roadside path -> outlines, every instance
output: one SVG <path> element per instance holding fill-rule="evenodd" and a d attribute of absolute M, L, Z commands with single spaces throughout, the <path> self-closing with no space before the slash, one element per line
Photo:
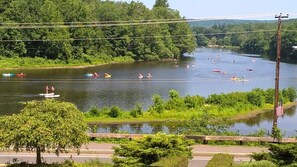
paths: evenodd
<path fill-rule="evenodd" d="M 259 147 L 237 146 L 223 146 L 201 145 L 194 145 L 192 150 L 193 154 L 193 159 L 189 161 L 189 167 L 204 167 L 207 163 L 212 157 L 214 155 L 218 153 L 226 153 L 234 155 L 234 161 L 239 162 L 246 161 L 250 161 L 250 155 L 254 152 L 258 153 L 263 151 L 268 153 L 268 149 L 264 147 Z M 65 160 L 71 158 L 78 162 L 81 162 L 89 160 L 98 158 L 103 161 L 111 162 L 111 156 L 113 155 L 113 151 L 112 147 L 118 144 L 96 143 L 92 142 L 82 147 L 80 154 L 80 156 L 73 152 L 66 154 L 62 154 L 58 157 L 52 153 L 43 153 L 42 156 L 46 162 L 50 163 L 55 162 L 60 162 Z M 31 162 L 35 162 L 36 158 L 35 152 L 28 153 L 26 152 L 14 153 L 16 152 L 0 152 L 0 166 L 8 162 L 13 163 L 16 159 L 18 162 L 22 161 Z"/>

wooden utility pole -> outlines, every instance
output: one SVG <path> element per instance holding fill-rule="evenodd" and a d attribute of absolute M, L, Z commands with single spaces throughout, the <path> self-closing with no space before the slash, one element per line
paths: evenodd
<path fill-rule="evenodd" d="M 277 127 L 277 121 L 278 117 L 277 112 L 279 97 L 279 80 L 280 66 L 281 48 L 281 23 L 282 25 L 281 19 L 283 18 L 287 18 L 289 17 L 288 14 L 286 16 L 282 16 L 282 14 L 281 12 L 280 15 L 274 17 L 277 18 L 278 18 L 278 23 L 277 40 L 277 48 L 276 63 L 276 67 L 275 84 L 275 97 L 274 110 L 273 127 Z"/>

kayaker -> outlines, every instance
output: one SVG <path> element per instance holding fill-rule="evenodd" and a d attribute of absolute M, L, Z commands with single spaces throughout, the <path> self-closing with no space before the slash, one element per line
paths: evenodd
<path fill-rule="evenodd" d="M 52 86 L 51 87 L 51 92 L 54 93 L 55 88 Z"/>
<path fill-rule="evenodd" d="M 45 89 L 46 90 L 46 94 L 48 94 L 49 89 L 48 84 Z"/>

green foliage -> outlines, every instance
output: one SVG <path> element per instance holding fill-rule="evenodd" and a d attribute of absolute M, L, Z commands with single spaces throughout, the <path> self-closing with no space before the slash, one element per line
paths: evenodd
<path fill-rule="evenodd" d="M 253 89 L 252 91 L 247 94 L 247 99 L 249 103 L 255 106 L 260 107 L 264 105 L 265 103 L 264 91 L 260 89 Z"/>
<path fill-rule="evenodd" d="M 297 163 L 297 145 L 295 144 L 270 144 L 269 147 L 269 153 L 255 153 L 251 156 L 256 160 L 258 161 L 261 160 L 267 160 L 272 162 L 278 165 L 279 166 L 283 166 L 290 165 L 296 163 Z"/>
<path fill-rule="evenodd" d="M 282 90 L 282 94 L 285 100 L 286 98 L 289 102 L 293 102 L 297 97 L 297 90 L 295 88 L 291 87 L 290 87 L 286 89 L 284 89 Z"/>
<path fill-rule="evenodd" d="M 185 107 L 186 105 L 187 109 L 196 108 L 196 109 L 202 107 L 205 103 L 205 98 L 202 97 L 197 95 L 195 96 L 189 96 L 189 95 L 185 97 L 184 99 Z"/>
<path fill-rule="evenodd" d="M 84 120 L 83 114 L 78 110 L 76 106 L 71 103 L 58 101 L 51 99 L 48 100 L 27 102 L 25 108 L 19 114 L 15 114 L 11 116 L 7 116 L 0 119 L 0 138 L 7 148 L 13 146 L 14 151 L 22 151 L 22 149 L 26 149 L 28 151 L 36 151 L 37 155 L 37 163 L 41 163 L 41 158 L 40 153 L 50 149 L 55 149 L 56 153 L 57 154 L 68 149 L 76 148 L 79 151 L 80 146 L 88 141 L 86 131 L 88 128 Z"/>
<path fill-rule="evenodd" d="M 119 117 L 119 116 L 121 113 L 121 109 L 117 106 L 112 106 L 110 109 L 109 113 L 108 114 L 110 117 L 115 118 Z"/>
<path fill-rule="evenodd" d="M 163 112 L 165 108 L 164 104 L 164 100 L 162 99 L 160 95 L 156 94 L 154 94 L 152 98 L 153 102 L 153 104 L 150 109 L 157 112 L 157 113 L 161 113 Z"/>
<path fill-rule="evenodd" d="M 282 142 L 281 141 L 284 135 L 282 134 L 281 129 L 276 126 L 273 126 L 272 133 L 271 132 L 271 137 L 278 142 Z"/>
<path fill-rule="evenodd" d="M 169 91 L 169 96 L 171 99 L 178 98 L 179 98 L 180 95 L 179 92 L 173 89 Z"/>
<path fill-rule="evenodd" d="M 192 154 L 191 149 L 189 146 L 193 144 L 190 140 L 185 140 L 183 136 L 173 135 L 168 135 L 160 133 L 154 135 L 148 135 L 143 138 L 133 140 L 125 144 L 122 144 L 118 147 L 114 147 L 115 153 L 114 151 L 113 161 L 115 166 L 140 166 L 149 165 L 159 161 L 163 158 L 178 156 L 178 157 L 183 156 L 183 157 L 192 158 Z"/>
<path fill-rule="evenodd" d="M 182 157 L 175 157 L 163 158 L 159 161 L 150 165 L 152 167 L 188 167 L 188 157 L 184 157 L 180 156 Z"/>
<path fill-rule="evenodd" d="M 273 162 L 265 160 L 263 160 L 261 161 L 245 162 L 243 162 L 237 165 L 234 166 L 238 167 L 276 167 L 278 166 L 273 163 Z"/>
<path fill-rule="evenodd" d="M 187 23 L 153 24 L 142 25 L 142 22 L 138 20 L 177 19 L 181 19 L 179 12 L 169 8 L 168 0 L 157 0 L 153 9 L 148 9 L 143 3 L 134 1 L 130 3 L 125 2 L 103 1 L 67 0 L 43 0 L 32 3 L 28 0 L 18 0 L 14 1 L 6 1 L 0 5 L 0 22 L 6 27 L 0 31 L 0 40 L 4 40 L 0 44 L 0 56 L 7 58 L 25 58 L 32 57 L 62 61 L 60 65 L 67 64 L 97 64 L 101 62 L 121 61 L 142 60 L 148 61 L 154 60 L 178 58 L 185 53 L 194 51 L 196 47 L 195 39 L 192 31 Z M 16 23 L 15 26 L 22 22 L 31 23 L 33 24 L 26 24 L 24 29 L 16 29 L 11 25 L 6 23 Z M 90 23 L 101 22 L 108 26 L 93 27 Z M 124 21 L 131 22 L 133 25 L 114 25 Z M 109 26 L 103 21 L 113 21 L 113 26 Z M 24 67 L 25 64 L 16 64 L 16 67 Z M 129 57 L 127 60 L 122 57 Z M 41 28 L 38 26 L 46 26 Z M 58 64 L 50 64 L 52 66 Z M 7 40 L 13 40 L 8 42 Z"/>
<path fill-rule="evenodd" d="M 226 47 L 232 46 L 237 48 L 241 51 L 247 53 L 251 53 L 264 55 L 268 55 L 270 60 L 275 60 L 276 50 L 276 39 L 277 25 L 272 21 L 269 22 L 265 21 L 261 21 L 257 22 L 253 21 L 221 20 L 217 20 L 215 21 L 210 21 L 210 25 L 207 20 L 206 23 L 201 22 L 197 23 L 190 23 L 194 32 L 199 35 L 196 36 L 196 42 L 199 46 L 214 45 L 218 45 Z M 288 62 L 297 61 L 297 52 L 292 49 L 292 46 L 296 45 L 297 41 L 297 34 L 294 30 L 297 28 L 296 19 L 291 19 L 283 22 L 283 30 L 282 39 L 282 53 L 281 60 Z M 199 24 L 209 24 L 208 26 L 204 26 Z M 247 33 L 251 31 L 255 33 Z"/>
<path fill-rule="evenodd" d="M 185 121 L 185 127 L 179 130 L 184 134 L 188 134 L 205 135 L 221 135 L 226 133 L 229 128 L 229 126 L 227 125 L 220 125 L 220 123 L 218 123 L 218 119 L 212 115 L 210 115 L 206 113 L 204 113 L 204 114 L 198 117 L 193 117 L 189 120 Z"/>
<path fill-rule="evenodd" d="M 214 130 L 206 133 L 210 135 L 213 131 L 217 131 L 220 133 L 225 132 L 228 126 L 213 127 L 211 122 L 218 123 L 218 121 L 231 121 L 229 119 L 235 116 L 247 114 L 252 111 L 272 108 L 271 101 L 267 100 L 273 89 L 264 90 L 260 89 L 255 89 L 250 92 L 234 92 L 226 94 L 213 94 L 206 98 L 197 95 L 193 96 L 180 97 L 178 92 L 174 90 L 170 90 L 168 100 L 162 99 L 160 95 L 154 94 L 152 99 L 153 105 L 149 106 L 147 111 L 142 111 L 142 107 L 138 102 L 131 111 L 126 112 L 118 107 L 114 106 L 111 108 L 106 107 L 100 108 L 92 107 L 89 111 L 84 113 L 84 114 L 88 121 L 94 122 L 95 121 L 99 122 L 104 121 L 108 122 L 110 121 L 114 122 L 115 118 L 119 118 L 115 121 L 121 121 L 126 122 L 130 119 L 141 122 L 153 120 L 162 120 L 166 119 L 184 121 L 191 127 L 206 127 Z M 284 95 L 280 94 L 281 99 L 286 99 L 293 93 L 288 93 L 295 89 L 292 89 L 279 92 L 286 92 Z M 201 129 L 197 129 L 195 133 L 202 134 L 207 132 Z M 197 122 L 197 126 L 192 123 L 187 121 Z M 188 133 L 194 133 L 194 131 L 188 131 Z M 289 100 L 284 100 L 284 104 Z M 197 118 L 204 118 L 201 120 Z"/>
<path fill-rule="evenodd" d="M 138 102 L 138 104 L 137 102 L 134 108 L 134 109 L 131 110 L 130 115 L 135 118 L 136 118 L 142 115 L 142 107 L 141 103 Z"/>
<path fill-rule="evenodd" d="M 229 167 L 236 166 L 233 163 L 233 156 L 228 154 L 216 154 L 216 156 L 215 154 L 211 160 L 210 160 L 206 166 L 207 167 Z"/>

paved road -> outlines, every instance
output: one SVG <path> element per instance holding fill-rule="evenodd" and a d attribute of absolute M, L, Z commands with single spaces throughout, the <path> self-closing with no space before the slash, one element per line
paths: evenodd
<path fill-rule="evenodd" d="M 221 146 L 199 145 L 193 145 L 193 154 L 194 158 L 189 161 L 189 167 L 204 167 L 214 154 L 221 153 L 226 153 L 233 154 L 235 158 L 233 159 L 237 162 L 246 161 L 250 161 L 249 155 L 253 152 L 257 152 L 268 151 L 268 149 L 263 147 L 257 147 L 235 146 Z M 88 161 L 87 160 L 99 158 L 102 161 L 107 162 L 111 162 L 111 157 L 113 153 L 112 147 L 117 145 L 113 144 L 106 144 L 90 143 L 81 149 L 81 153 L 82 154 L 78 155 L 74 152 L 66 154 L 62 154 L 58 157 L 52 153 L 46 153 L 42 154 L 44 161 L 48 163 L 57 162 L 61 162 L 67 159 L 71 158 L 78 162 Z M 19 162 L 23 161 L 30 162 L 35 162 L 36 154 L 34 153 L 24 153 L 6 152 L 2 152 L 0 155 L 0 164 Z"/>

